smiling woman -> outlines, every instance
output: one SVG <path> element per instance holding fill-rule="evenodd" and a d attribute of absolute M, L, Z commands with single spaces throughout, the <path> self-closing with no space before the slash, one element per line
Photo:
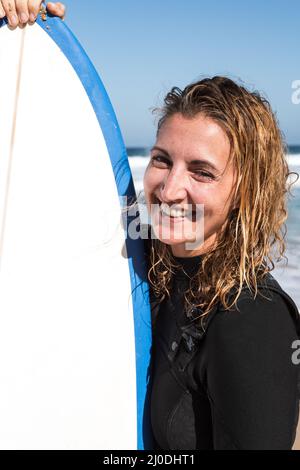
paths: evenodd
<path fill-rule="evenodd" d="M 268 102 L 258 92 L 250 92 L 226 77 L 214 77 L 189 85 L 183 90 L 174 87 L 166 96 L 158 126 L 157 137 L 144 178 L 145 197 L 155 237 L 147 243 L 154 332 L 151 411 L 152 425 L 157 447 L 164 449 L 291 449 L 295 438 L 299 404 L 300 382 L 299 367 L 291 358 L 292 344 L 300 335 L 299 313 L 295 304 L 270 273 L 285 252 L 285 221 L 287 217 L 287 199 L 290 189 L 290 173 L 285 157 L 285 145 L 275 117 Z"/>

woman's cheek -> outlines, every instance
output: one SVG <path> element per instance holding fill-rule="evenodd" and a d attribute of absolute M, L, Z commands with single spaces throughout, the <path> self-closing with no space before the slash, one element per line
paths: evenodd
<path fill-rule="evenodd" d="M 144 174 L 143 181 L 143 185 L 145 193 L 148 191 L 148 187 L 149 175 L 149 171 L 150 170 L 146 169 Z"/>
<path fill-rule="evenodd" d="M 143 181 L 145 193 L 146 192 L 146 190 L 149 195 L 154 191 L 158 184 L 159 183 L 157 175 L 154 170 L 154 169 L 150 167 L 151 168 L 146 169 L 146 170 Z"/>
<path fill-rule="evenodd" d="M 143 180 L 143 185 L 144 189 L 145 199 L 148 210 L 150 209 L 151 199 L 151 175 L 149 175 L 149 171 L 151 170 L 146 169 Z"/>

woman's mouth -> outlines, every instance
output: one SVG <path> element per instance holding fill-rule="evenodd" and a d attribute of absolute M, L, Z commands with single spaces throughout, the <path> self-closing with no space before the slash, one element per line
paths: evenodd
<path fill-rule="evenodd" d="M 185 205 L 185 207 L 173 205 L 171 206 L 159 200 L 156 200 L 158 201 L 154 203 L 159 205 L 159 211 L 161 215 L 165 218 L 171 219 L 174 222 L 181 222 L 187 219 L 190 221 L 195 221 L 196 219 L 196 212 L 197 211 L 193 210 L 191 203 L 190 205 Z"/>
<path fill-rule="evenodd" d="M 188 212 L 183 208 L 170 207 L 170 206 L 164 203 L 161 203 L 160 206 L 160 212 L 161 212 L 163 216 L 165 216 L 169 217 L 173 219 L 183 219 L 188 216 Z"/>

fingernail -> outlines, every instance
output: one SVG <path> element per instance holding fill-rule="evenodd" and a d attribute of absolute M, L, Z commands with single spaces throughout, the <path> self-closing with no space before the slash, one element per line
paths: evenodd
<path fill-rule="evenodd" d="M 36 18 L 34 14 L 31 13 L 29 17 L 30 21 L 33 22 L 34 22 Z"/>
<path fill-rule="evenodd" d="M 20 18 L 20 22 L 22 23 L 26 23 L 28 20 L 28 15 L 24 13 L 21 13 Z"/>
<path fill-rule="evenodd" d="M 12 26 L 16 26 L 18 23 L 18 19 L 16 15 L 13 15 L 9 17 L 9 21 Z"/>

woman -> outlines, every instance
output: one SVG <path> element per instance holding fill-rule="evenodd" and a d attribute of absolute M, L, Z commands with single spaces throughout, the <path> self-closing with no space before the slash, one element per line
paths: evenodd
<path fill-rule="evenodd" d="M 268 102 L 257 93 L 251 93 L 228 78 L 215 77 L 197 82 L 181 90 L 174 88 L 167 94 L 158 127 L 157 138 L 144 179 L 145 195 L 156 239 L 150 242 L 150 261 L 149 277 L 153 290 L 154 340 L 151 409 L 153 432 L 159 448 L 168 449 L 291 449 L 295 438 L 299 403 L 299 367 L 292 359 L 293 347 L 300 334 L 299 313 L 294 303 L 268 272 L 274 268 L 273 260 L 282 257 L 285 249 L 283 224 L 287 217 L 286 204 L 289 171 L 285 159 L 285 150 L 280 132 Z"/>
<path fill-rule="evenodd" d="M 153 306 L 153 350 L 151 394 L 151 418 L 157 449 L 291 449 L 295 438 L 299 405 L 299 365 L 293 354 L 300 331 L 299 313 L 294 303 L 270 274 L 275 262 L 283 257 L 285 248 L 286 197 L 289 191 L 289 171 L 285 159 L 285 146 L 275 118 L 268 102 L 257 93 L 248 91 L 228 78 L 214 77 L 187 86 L 183 91 L 175 87 L 167 94 L 158 127 L 157 137 L 144 178 L 145 195 L 154 235 L 147 245 L 149 257 L 149 276 Z M 2 8 L 9 16 L 15 10 L 23 26 L 22 13 L 29 19 L 32 12 L 36 15 L 41 2 L 2 1 Z M 64 16 L 63 4 L 48 6 L 51 13 Z M 10 25 L 17 26 L 10 16 Z"/>

